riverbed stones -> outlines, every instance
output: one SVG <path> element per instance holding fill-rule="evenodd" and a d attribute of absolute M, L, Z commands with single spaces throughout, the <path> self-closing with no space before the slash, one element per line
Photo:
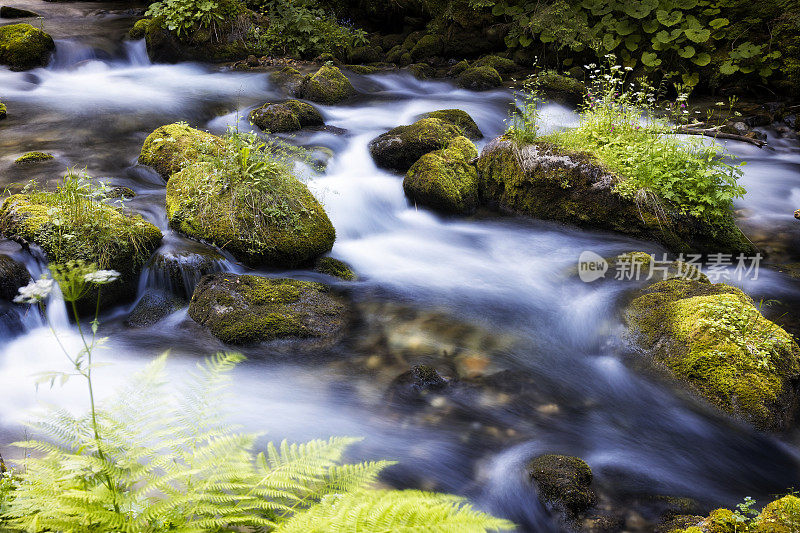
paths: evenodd
<path fill-rule="evenodd" d="M 12 19 L 27 18 L 32 18 L 41 17 L 38 13 L 28 10 L 14 7 L 10 6 L 0 6 L 0 18 Z"/>
<path fill-rule="evenodd" d="M 616 185 L 622 178 L 604 166 L 589 153 L 566 150 L 544 141 L 521 145 L 509 138 L 501 137 L 490 142 L 483 150 L 477 162 L 480 179 L 481 202 L 487 206 L 539 219 L 552 220 L 593 229 L 615 231 L 643 239 L 659 241 L 676 252 L 703 253 L 755 253 L 756 249 L 739 230 L 730 214 L 721 220 L 713 223 L 686 215 L 665 201 L 659 202 L 657 206 L 650 202 L 640 202 L 624 197 L 617 192 Z"/>
<path fill-rule="evenodd" d="M 799 402 L 796 383 L 800 375 L 800 348 L 790 335 L 779 326 L 764 317 L 751 299 L 739 289 L 728 285 L 681 279 L 672 279 L 656 283 L 640 292 L 627 308 L 625 318 L 636 344 L 659 368 L 664 370 L 686 388 L 717 407 L 762 429 L 779 430 L 791 427 L 796 418 Z"/>
<path fill-rule="evenodd" d="M 496 69 L 487 65 L 481 67 L 471 67 L 463 71 L 457 79 L 457 85 L 462 88 L 474 91 L 483 91 L 502 86 L 502 78 Z"/>
<path fill-rule="evenodd" d="M 290 100 L 279 103 L 266 103 L 251 112 L 250 121 L 262 130 L 274 133 L 297 131 L 305 127 L 324 125 L 324 121 L 322 115 L 313 105 L 297 100 Z"/>
<path fill-rule="evenodd" d="M 211 134 L 191 127 L 184 123 L 176 123 L 159 127 L 145 139 L 138 159 L 139 163 L 149 166 L 158 172 L 165 180 L 169 180 L 172 175 L 178 172 L 186 165 L 197 161 L 201 154 L 213 154 L 221 145 L 221 139 Z"/>
<path fill-rule="evenodd" d="M 483 138 L 483 135 L 473 118 L 466 112 L 460 109 L 443 109 L 426 113 L 418 117 L 418 119 L 429 118 L 435 118 L 454 125 L 460 128 L 464 136 L 471 140 L 477 140 Z"/>
<path fill-rule="evenodd" d="M 31 278 L 30 274 L 25 265 L 4 254 L 0 254 L 0 300 L 12 301 L 17 295 L 19 288 L 27 285 Z"/>
<path fill-rule="evenodd" d="M 104 286 L 100 294 L 100 307 L 115 305 L 135 295 L 140 272 L 152 253 L 160 244 L 162 235 L 159 229 L 138 215 L 130 215 L 105 204 L 97 203 L 93 208 L 97 210 L 92 224 L 87 224 L 85 220 L 76 218 L 68 205 L 53 192 L 37 192 L 33 194 L 16 194 L 7 198 L 0 208 L 0 221 L 7 237 L 25 246 L 36 245 L 40 247 L 48 261 L 62 263 L 79 260 L 95 264 L 98 268 L 117 270 L 122 275 L 119 280 Z M 97 291 L 90 291 L 77 302 L 82 312 L 94 312 Z"/>
<path fill-rule="evenodd" d="M 479 182 L 477 170 L 472 161 L 479 155 L 473 143 L 462 135 L 452 140 L 446 148 L 425 154 L 410 168 L 403 182 L 403 186 L 406 196 L 412 201 L 447 213 L 468 214 L 476 209 L 479 201 L 478 188 Z"/>
<path fill-rule="evenodd" d="M 319 283 L 287 279 L 225 273 L 206 275 L 197 286 L 189 307 L 189 316 L 198 323 L 208 328 L 213 335 L 228 344 L 246 345 L 281 339 L 302 339 L 333 340 L 343 331 L 348 321 L 348 305 L 344 299 L 336 295 L 325 285 Z"/>
<path fill-rule="evenodd" d="M 579 458 L 565 455 L 548 454 L 536 457 L 528 464 L 528 472 L 530 477 L 536 484 L 540 498 L 572 516 L 578 515 L 589 509 L 596 501 L 596 496 L 591 486 L 593 476 L 591 469 L 586 462 Z"/>
<path fill-rule="evenodd" d="M 50 35 L 39 29 L 25 23 L 0 26 L 0 65 L 7 65 L 13 70 L 24 70 L 47 65 L 55 48 L 55 43 Z"/>
<path fill-rule="evenodd" d="M 368 146 L 371 155 L 378 166 L 384 168 L 405 172 L 421 157 L 427 153 L 444 148 L 455 138 L 461 135 L 460 128 L 448 122 L 435 118 L 426 118 L 417 121 L 411 125 L 399 126 L 379 136 L 371 141 Z"/>
<path fill-rule="evenodd" d="M 300 85 L 296 90 L 295 94 L 299 97 L 318 103 L 330 105 L 340 103 L 347 100 L 355 95 L 356 91 L 348 79 L 341 71 L 338 67 L 331 65 L 323 65 L 319 70 L 312 74 L 305 77 Z"/>

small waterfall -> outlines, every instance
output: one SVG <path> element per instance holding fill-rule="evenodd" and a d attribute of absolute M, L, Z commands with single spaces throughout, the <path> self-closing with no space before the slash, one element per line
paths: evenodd
<path fill-rule="evenodd" d="M 159 251 L 153 256 L 142 275 L 139 289 L 140 295 L 147 291 L 159 291 L 186 300 L 190 299 L 197 284 L 204 275 L 216 272 L 229 271 L 235 267 L 222 255 L 209 249 L 198 251 L 168 249 Z"/>
<path fill-rule="evenodd" d="M 75 40 L 55 39 L 56 49 L 49 67 L 52 70 L 63 70 L 74 66 L 81 62 L 99 59 L 98 51 L 94 48 Z"/>
<path fill-rule="evenodd" d="M 135 66 L 148 66 L 152 64 L 148 55 L 144 39 L 133 41 L 125 41 L 124 43 L 126 59 L 129 64 Z"/>

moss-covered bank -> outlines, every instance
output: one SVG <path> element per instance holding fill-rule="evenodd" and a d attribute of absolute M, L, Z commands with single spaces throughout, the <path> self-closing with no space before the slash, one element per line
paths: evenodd
<path fill-rule="evenodd" d="M 800 528 L 800 498 L 791 494 L 775 500 L 766 505 L 757 516 L 745 516 L 741 513 L 735 513 L 728 509 L 722 508 L 714 510 L 706 518 L 687 516 L 681 522 L 691 524 L 686 527 L 663 528 L 664 533 L 796 533 Z"/>

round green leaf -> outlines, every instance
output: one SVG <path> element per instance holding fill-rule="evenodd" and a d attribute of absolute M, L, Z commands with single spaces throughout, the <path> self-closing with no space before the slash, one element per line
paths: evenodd
<path fill-rule="evenodd" d="M 733 64 L 731 61 L 727 61 L 720 66 L 720 73 L 724 75 L 731 75 L 735 73 L 739 70 L 738 66 Z"/>
<path fill-rule="evenodd" d="M 769 67 L 765 67 L 759 70 L 759 75 L 763 77 L 763 78 L 767 78 L 771 76 L 773 74 L 773 70 Z"/>
<path fill-rule="evenodd" d="M 699 54 L 697 54 L 694 58 L 690 59 L 697 65 L 701 67 L 707 66 L 711 61 L 711 57 L 707 52 L 703 52 Z"/>
<path fill-rule="evenodd" d="M 621 36 L 627 36 L 633 33 L 636 29 L 634 25 L 627 19 L 620 19 L 615 26 L 616 33 Z"/>
<path fill-rule="evenodd" d="M 653 10 L 657 8 L 659 4 L 658 0 L 641 0 L 637 1 L 629 1 L 623 2 L 623 10 L 627 16 L 637 19 L 642 19 L 651 14 Z"/>
<path fill-rule="evenodd" d="M 656 11 L 656 17 L 659 22 L 664 26 L 671 27 L 681 21 L 683 17 L 683 13 L 679 11 L 672 11 L 662 10 L 660 9 Z"/>
<path fill-rule="evenodd" d="M 654 52 L 644 52 L 641 59 L 643 64 L 648 67 L 653 68 L 659 66 L 661 63 L 661 61 Z"/>
<path fill-rule="evenodd" d="M 699 73 L 695 72 L 690 74 L 682 74 L 682 80 L 685 85 L 692 87 L 696 86 L 700 82 L 700 77 Z"/>
<path fill-rule="evenodd" d="M 687 38 L 696 43 L 703 43 L 709 40 L 711 34 L 710 30 L 706 29 L 686 29 L 685 34 Z"/>
<path fill-rule="evenodd" d="M 620 44 L 621 40 L 615 37 L 612 34 L 608 33 L 604 35 L 602 43 L 604 48 L 608 51 L 612 51 Z"/>
<path fill-rule="evenodd" d="M 690 45 L 686 45 L 688 46 L 678 49 L 678 55 L 683 58 L 687 59 L 692 57 L 695 55 L 696 51 L 694 47 Z"/>
<path fill-rule="evenodd" d="M 657 20 L 649 20 L 642 23 L 642 29 L 647 33 L 653 33 L 658 30 L 660 26 Z"/>
<path fill-rule="evenodd" d="M 730 23 L 729 19 L 725 18 L 717 18 L 710 21 L 709 24 L 714 30 L 716 30 L 726 26 Z"/>
<path fill-rule="evenodd" d="M 641 35 L 630 35 L 625 40 L 625 46 L 627 50 L 631 51 L 635 51 L 638 47 L 641 40 Z"/>

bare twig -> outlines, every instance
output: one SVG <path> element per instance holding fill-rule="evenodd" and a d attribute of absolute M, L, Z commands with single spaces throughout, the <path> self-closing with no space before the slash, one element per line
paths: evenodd
<path fill-rule="evenodd" d="M 766 141 L 761 140 L 748 137 L 742 135 L 720 132 L 714 129 L 703 129 L 680 127 L 670 133 L 679 134 L 696 135 L 724 139 L 740 141 L 752 144 L 762 148 L 768 144 Z"/>

